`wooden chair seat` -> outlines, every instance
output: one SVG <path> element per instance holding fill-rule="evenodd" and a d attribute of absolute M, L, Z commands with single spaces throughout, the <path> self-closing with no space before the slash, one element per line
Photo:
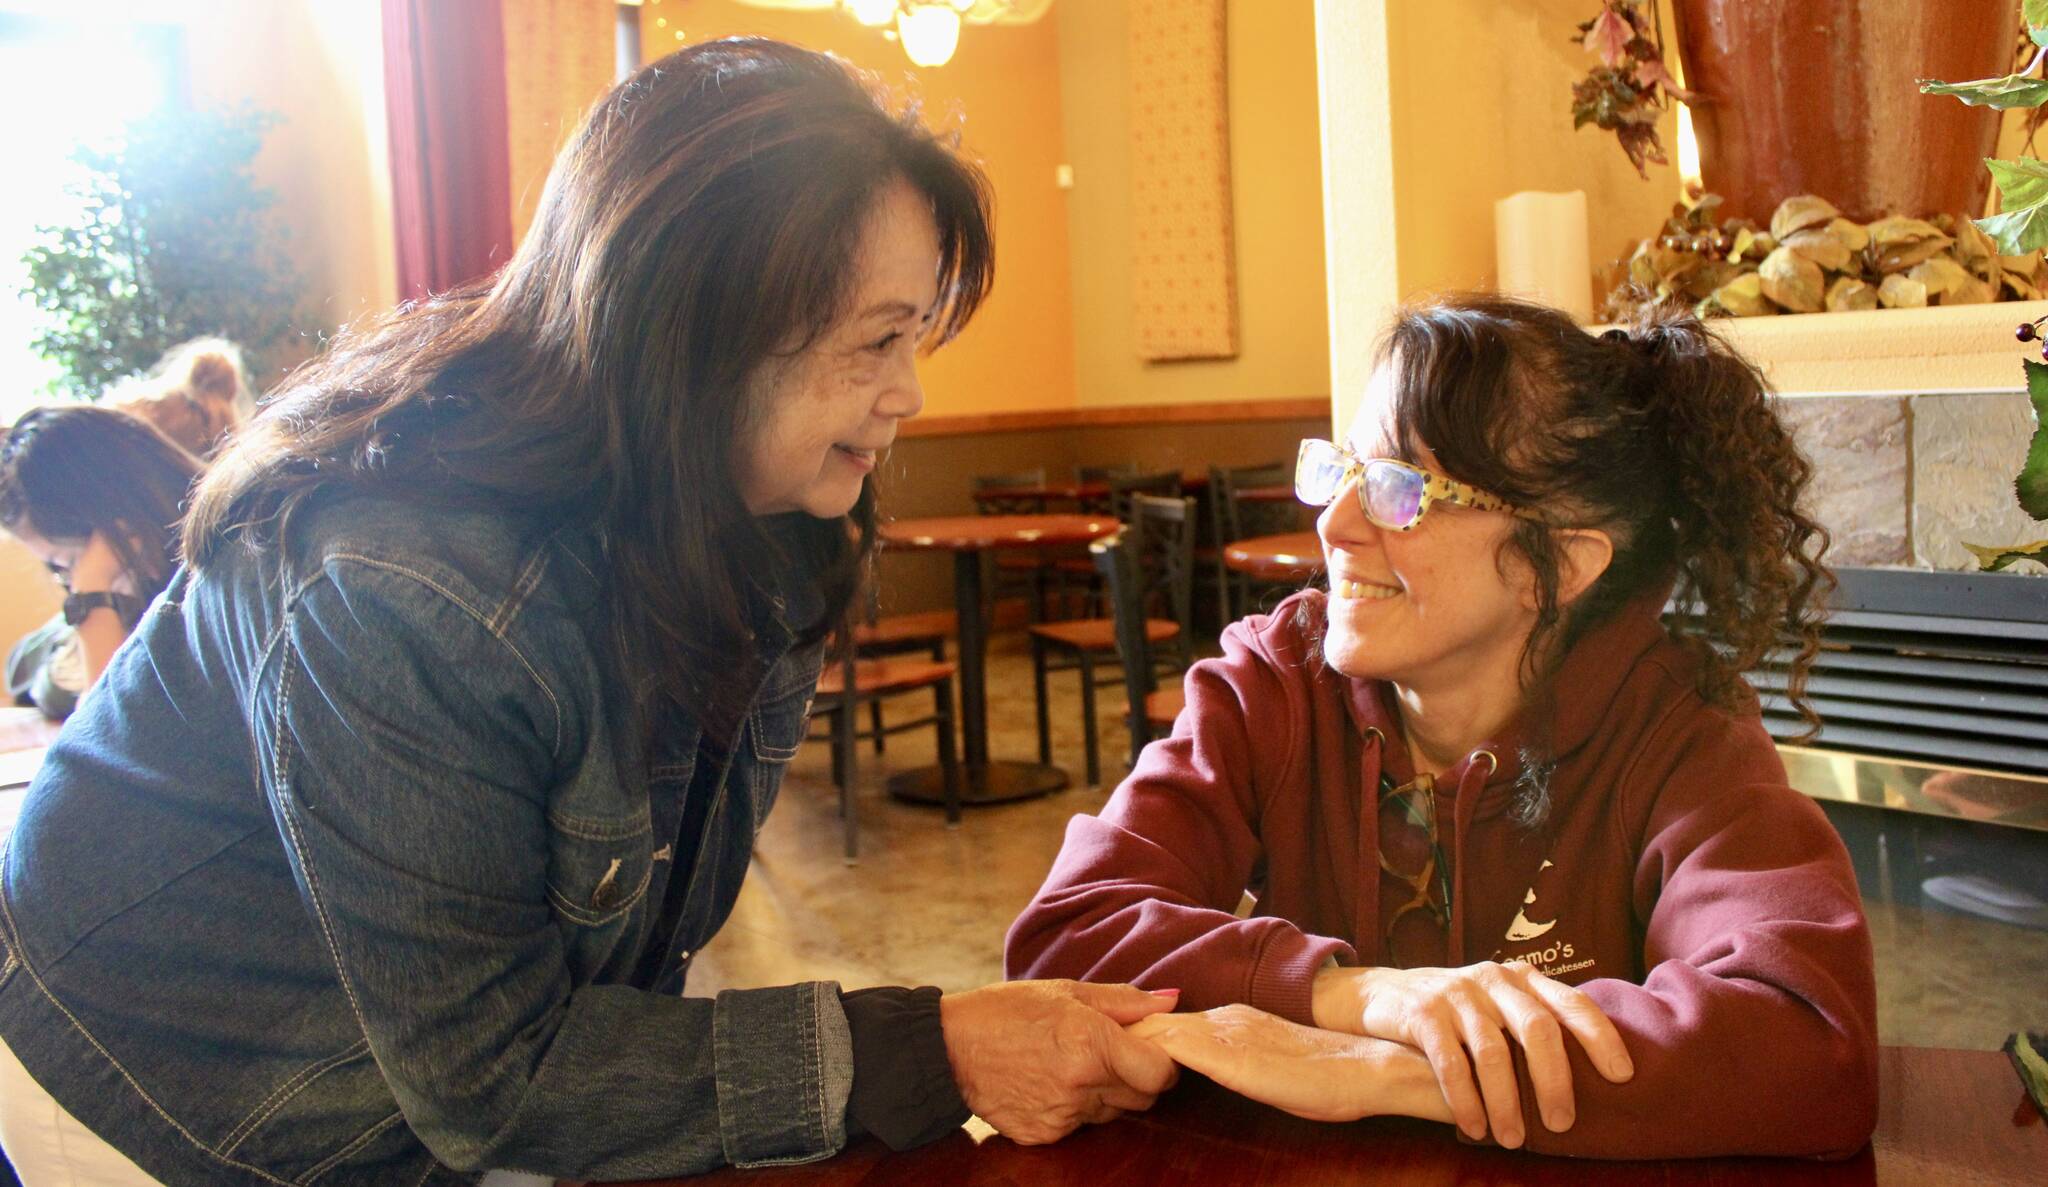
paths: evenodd
<path fill-rule="evenodd" d="M 884 658 L 858 661 L 854 666 L 855 691 L 860 697 L 879 696 L 918 689 L 951 678 L 957 671 L 957 664 L 910 658 Z M 840 698 L 845 691 L 843 669 L 840 665 L 827 665 L 821 673 L 816 694 L 822 698 Z"/>
<path fill-rule="evenodd" d="M 864 652 L 875 649 L 896 649 L 954 637 L 958 630 L 958 616 L 955 610 L 935 610 L 884 616 L 871 624 L 857 624 L 852 634 L 856 648 Z"/>
<path fill-rule="evenodd" d="M 1033 625 L 1029 629 L 1033 635 L 1079 650 L 1102 652 L 1112 651 L 1117 646 L 1114 619 L 1088 619 Z M 1148 644 L 1172 640 L 1180 634 L 1179 624 L 1171 620 L 1147 618 L 1144 623 L 1145 634 Z"/>
<path fill-rule="evenodd" d="M 1144 708 L 1148 725 L 1169 729 L 1185 707 L 1185 694 L 1183 686 L 1176 686 L 1169 689 L 1156 690 L 1145 695 Z"/>

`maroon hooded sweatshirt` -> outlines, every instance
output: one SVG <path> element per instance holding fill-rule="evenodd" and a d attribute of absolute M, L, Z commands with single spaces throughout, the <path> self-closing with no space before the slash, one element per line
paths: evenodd
<path fill-rule="evenodd" d="M 1695 690 L 1696 661 L 1665 634 L 1654 597 L 1629 607 L 1575 644 L 1556 678 L 1554 704 L 1441 774 L 1437 786 L 1440 839 L 1452 867 L 1449 933 L 1429 922 L 1439 948 L 1407 955 L 1416 913 L 1403 922 L 1403 954 L 1411 965 L 1521 960 L 1588 993 L 1618 1028 L 1636 1068 L 1629 1083 L 1608 1083 L 1568 1036 L 1577 1122 L 1562 1135 L 1544 1128 L 1518 1051 L 1527 1149 L 1586 1157 L 1655 1158 L 1739 1154 L 1844 1156 L 1864 1146 L 1876 1123 L 1877 1040 L 1872 948 L 1848 856 L 1817 805 L 1792 789 L 1751 696 L 1737 713 L 1711 706 Z M 1075 816 L 1047 881 L 1007 935 L 1006 974 L 1180 987 L 1183 1010 L 1241 1002 L 1310 1026 L 1312 979 L 1323 964 L 1380 965 L 1384 921 L 1407 893 L 1379 870 L 1377 791 L 1383 770 L 1402 783 L 1413 773 L 1386 683 L 1350 679 L 1322 664 L 1318 640 L 1299 623 L 1324 621 L 1323 594 L 1307 592 L 1224 633 L 1222 657 L 1196 664 L 1185 678 L 1187 705 L 1169 738 L 1153 743 L 1098 816 Z M 1540 718 L 1555 762 L 1548 817 L 1533 829 L 1511 818 L 1521 747 Z M 1234 915 L 1247 887 L 1258 899 L 1252 918 Z"/>

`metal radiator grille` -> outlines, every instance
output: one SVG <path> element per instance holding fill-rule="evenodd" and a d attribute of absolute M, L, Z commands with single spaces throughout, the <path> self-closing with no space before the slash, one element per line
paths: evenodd
<path fill-rule="evenodd" d="M 1810 673 L 1807 696 L 1823 719 L 1822 732 L 1809 746 L 2048 776 L 2048 579 L 2039 576 L 1843 569 L 1821 652 Z M 1787 669 L 1781 659 L 1747 673 L 1763 700 L 1765 725 L 1781 741 L 1795 738 L 1806 727 L 1782 697 Z"/>

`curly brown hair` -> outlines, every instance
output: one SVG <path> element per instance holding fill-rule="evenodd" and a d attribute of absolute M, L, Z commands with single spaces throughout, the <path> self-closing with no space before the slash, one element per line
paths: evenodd
<path fill-rule="evenodd" d="M 1524 654 L 1525 678 L 1536 687 L 1577 639 L 1629 603 L 1675 581 L 1675 604 L 1692 612 L 1673 632 L 1698 659 L 1700 693 L 1713 704 L 1733 708 L 1744 698 L 1742 672 L 1787 647 L 1793 650 L 1785 695 L 1813 733 L 1820 721 L 1804 693 L 1834 577 L 1822 562 L 1829 534 L 1800 508 L 1812 469 L 1773 408 L 1768 385 L 1757 369 L 1692 315 L 1672 310 L 1646 310 L 1630 327 L 1592 336 L 1556 310 L 1500 296 L 1467 294 L 1403 311 L 1381 344 L 1379 362 L 1393 369 L 1395 444 L 1413 460 L 1425 445 L 1446 473 L 1542 513 L 1542 522 L 1518 519 L 1507 545 L 1533 570 L 1539 619 Z M 1569 607 L 1558 605 L 1560 529 L 1604 530 L 1614 544 L 1612 563 Z"/>

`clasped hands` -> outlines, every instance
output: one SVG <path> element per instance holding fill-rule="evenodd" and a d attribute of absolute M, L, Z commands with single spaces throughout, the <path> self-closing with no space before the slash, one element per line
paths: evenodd
<path fill-rule="evenodd" d="M 1065 981 L 1014 982 L 947 996 L 941 1000 L 942 1027 L 955 1078 L 967 1106 L 999 1132 L 1022 1144 L 1052 1143 L 1078 1127 L 1148 1108 L 1185 1066 L 1234 1091 L 1306 1118 L 1333 1122 L 1389 1113 L 1455 1123 L 1468 1137 L 1518 1148 L 1526 1139 L 1511 1042 L 1522 1047 L 1542 1122 L 1555 1133 L 1571 1128 L 1576 1112 L 1565 1035 L 1581 1045 L 1599 1073 L 1616 1084 L 1632 1078 L 1633 1065 L 1613 1023 L 1588 996 L 1521 963 L 1482 963 L 1455 969 L 1326 968 L 1316 975 L 1311 1028 L 1241 1005 L 1175 1015 L 1177 992 Z"/>
<path fill-rule="evenodd" d="M 1523 1050 L 1542 1123 L 1553 1132 L 1566 1131 L 1576 1119 L 1566 1034 L 1579 1043 L 1600 1075 L 1617 1084 L 1633 1077 L 1633 1065 L 1615 1027 L 1589 997 L 1520 963 L 1484 963 L 1453 969 L 1326 968 L 1317 975 L 1313 994 L 1314 1027 L 1306 1027 L 1240 1004 L 1197 1013 L 1152 1015 L 1128 1027 L 1129 1034 L 1154 1042 L 1181 1064 L 1235 1091 L 1308 1119 L 1337 1121 L 1390 1113 L 1453 1122 L 1474 1141 L 1491 1133 L 1500 1146 L 1519 1147 L 1526 1139 L 1511 1042 Z"/>

